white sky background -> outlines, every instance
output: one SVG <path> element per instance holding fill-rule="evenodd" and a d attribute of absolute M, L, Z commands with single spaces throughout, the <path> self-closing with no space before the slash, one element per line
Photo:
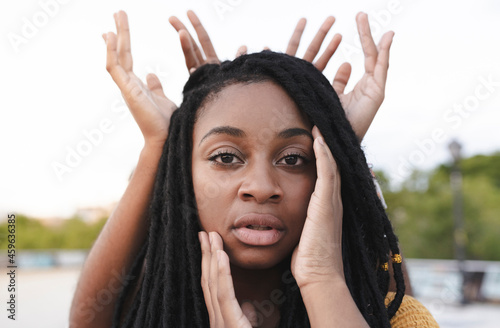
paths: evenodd
<path fill-rule="evenodd" d="M 209 32 L 220 59 L 232 59 L 240 44 L 246 44 L 251 51 L 259 51 L 265 46 L 283 52 L 299 17 L 306 17 L 308 22 L 299 54 L 303 54 L 308 44 L 328 14 L 338 18 L 327 40 L 337 33 L 344 35 L 343 43 L 324 73 L 331 80 L 341 62 L 348 61 L 353 65 L 352 83 L 360 78 L 364 70 L 361 51 L 349 52 L 351 48 L 358 49 L 355 14 L 365 10 L 378 28 L 374 29 L 376 42 L 386 30 L 395 30 L 385 101 L 363 143 L 368 157 L 375 169 L 385 169 L 396 181 L 406 177 L 403 158 L 413 167 L 427 169 L 449 160 L 447 145 L 454 136 L 463 143 L 465 156 L 500 150 L 499 130 L 500 126 L 500 3 L 496 1 L 365 0 L 361 1 L 315 0 L 311 1 L 211 0 L 172 1 L 168 0 L 128 1 L 98 1 L 64 0 L 47 22 L 15 49 L 8 38 L 14 34 L 23 37 L 23 25 L 37 17 L 43 19 L 41 4 L 52 0 L 4 1 L 0 2 L 0 159 L 0 219 L 8 212 L 25 213 L 36 217 L 71 216 L 77 207 L 105 205 L 120 199 L 143 144 L 142 135 L 121 101 L 121 95 L 105 69 L 105 46 L 100 34 L 114 29 L 113 12 L 123 9 L 129 14 L 135 73 L 143 78 L 149 71 L 158 74 L 168 95 L 178 104 L 187 75 L 177 34 L 168 22 L 169 15 L 177 15 L 187 24 L 186 10 L 194 9 Z M 111 122 L 112 128 L 78 165 L 59 180 L 52 167 L 54 161 L 66 165 L 67 153 L 85 139 L 84 131 L 96 130 L 103 119 Z M 442 131 L 444 138 L 428 143 L 425 155 L 416 143 L 432 138 L 434 130 Z M 494 81 L 491 91 L 481 86 L 478 102 L 474 91 L 481 85 L 481 79 Z M 399 3 L 397 13 L 389 16 L 377 14 L 387 9 L 390 3 Z M 458 113 L 447 112 L 464 103 L 468 106 L 462 119 Z M 220 16 L 214 6 L 218 2 L 232 7 Z"/>

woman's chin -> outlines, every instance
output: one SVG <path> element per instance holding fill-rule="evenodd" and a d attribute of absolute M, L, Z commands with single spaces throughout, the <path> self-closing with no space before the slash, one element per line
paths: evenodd
<path fill-rule="evenodd" d="M 231 265 L 242 269 L 249 270 L 263 270 L 270 269 L 276 266 L 281 263 L 288 258 L 290 254 L 279 254 L 278 252 L 270 250 L 266 250 L 259 248 L 254 248 L 252 249 L 248 249 L 244 251 L 237 251 L 236 254 L 232 253 L 229 250 L 228 253 Z"/>

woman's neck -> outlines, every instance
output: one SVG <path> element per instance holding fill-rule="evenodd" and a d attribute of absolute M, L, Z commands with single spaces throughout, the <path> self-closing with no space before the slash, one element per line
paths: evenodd
<path fill-rule="evenodd" d="M 285 296 L 282 288 L 288 276 L 286 273 L 289 268 L 289 260 L 284 262 L 272 268 L 261 270 L 249 270 L 240 268 L 235 266 L 231 266 L 231 271 L 236 297 L 240 305 L 243 305 L 244 314 L 247 314 L 247 309 L 251 309 L 255 310 L 255 315 L 257 327 L 276 327 L 279 321 L 279 307 L 284 301 Z"/>

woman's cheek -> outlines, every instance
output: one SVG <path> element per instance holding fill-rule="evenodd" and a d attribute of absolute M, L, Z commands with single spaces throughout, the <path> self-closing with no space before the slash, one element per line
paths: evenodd
<path fill-rule="evenodd" d="M 212 178 L 207 174 L 201 172 L 196 175 L 196 181 L 193 181 L 194 185 L 195 196 L 197 204 L 199 217 L 202 228 L 206 231 L 215 231 L 223 222 L 218 222 L 227 216 L 222 212 L 230 206 L 228 202 L 226 193 L 228 186 L 226 186 L 221 183 L 222 179 Z"/>
<path fill-rule="evenodd" d="M 307 216 L 307 212 L 311 196 L 314 190 L 314 184 L 307 180 L 306 180 L 302 188 L 296 188 L 297 192 L 295 205 L 297 206 L 295 209 L 296 213 L 300 213 L 298 219 L 297 217 L 296 226 L 301 232 Z"/>

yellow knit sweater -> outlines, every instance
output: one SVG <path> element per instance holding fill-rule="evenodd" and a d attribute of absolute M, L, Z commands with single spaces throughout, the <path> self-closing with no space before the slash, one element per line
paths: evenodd
<path fill-rule="evenodd" d="M 427 309 L 417 300 L 410 296 L 404 296 L 402 303 L 397 312 L 390 322 L 392 328 L 413 328 L 417 327 L 422 328 L 432 328 L 436 327 L 439 328 L 439 326 L 433 317 Z M 390 301 L 394 299 L 395 293 L 389 292 L 385 300 L 386 307 Z"/>

